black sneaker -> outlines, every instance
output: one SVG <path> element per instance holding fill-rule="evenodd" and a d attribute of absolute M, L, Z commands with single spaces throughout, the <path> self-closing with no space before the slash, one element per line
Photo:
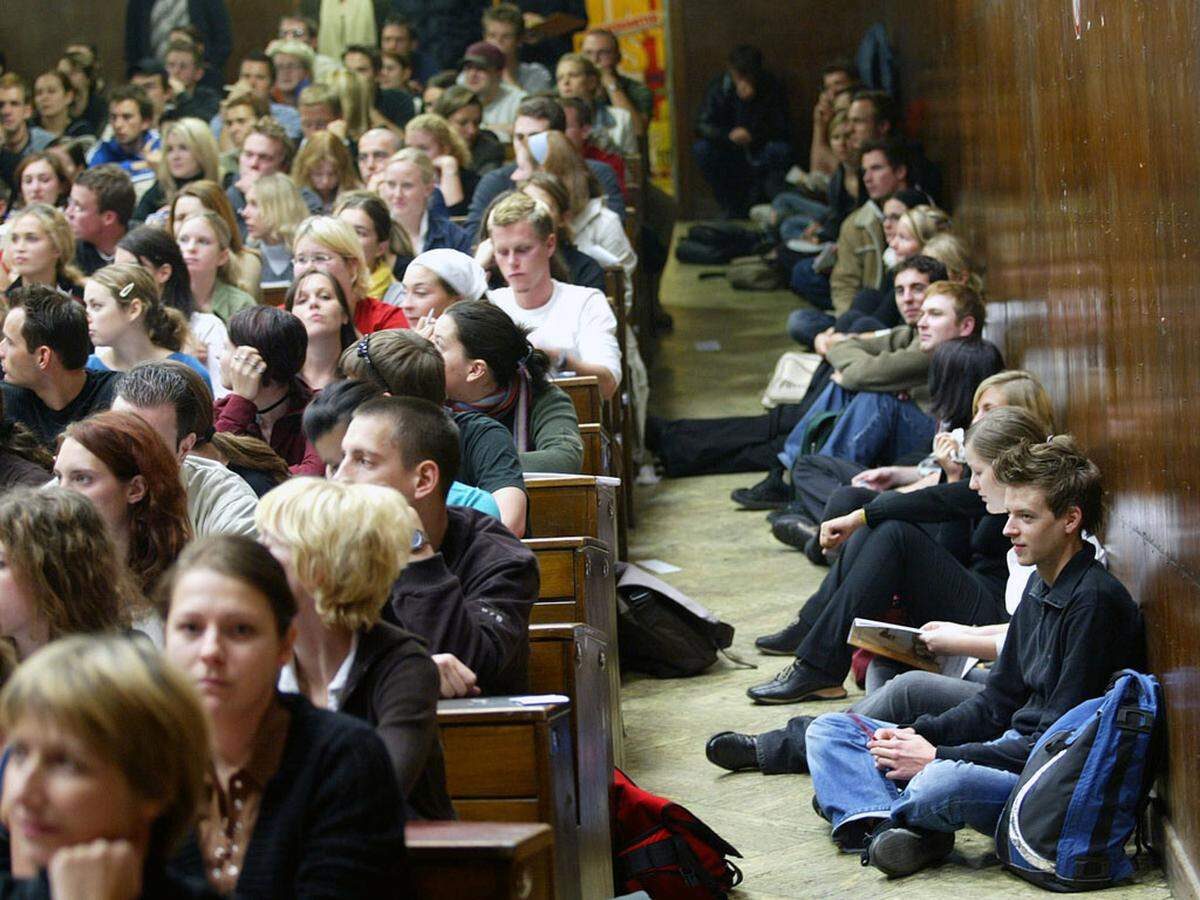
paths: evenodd
<path fill-rule="evenodd" d="M 819 534 L 806 542 L 803 548 L 803 552 L 810 562 L 817 566 L 829 567 L 831 564 L 829 559 L 825 554 L 819 543 Z"/>
<path fill-rule="evenodd" d="M 865 855 L 872 834 L 890 820 L 882 818 L 866 817 L 846 822 L 832 834 L 832 839 L 842 853 L 856 853 Z M 822 817 L 826 816 L 821 812 Z"/>
<path fill-rule="evenodd" d="M 801 501 L 797 500 L 793 500 L 782 507 L 768 512 L 766 518 L 768 523 L 772 524 L 779 518 L 783 516 L 802 516 L 804 520 L 817 527 L 817 523 L 813 523 L 807 512 L 807 506 Z"/>
<path fill-rule="evenodd" d="M 767 655 L 784 656 L 793 656 L 807 634 L 809 628 L 798 618 L 780 631 L 755 638 L 755 645 L 759 652 Z"/>
<path fill-rule="evenodd" d="M 797 659 L 768 682 L 748 688 L 747 694 L 754 702 L 762 704 L 783 704 L 800 702 L 808 700 L 832 700 L 843 699 L 848 695 L 840 681 L 835 681 L 829 676 Z"/>
<path fill-rule="evenodd" d="M 763 480 L 749 488 L 735 489 L 731 494 L 732 500 L 743 508 L 750 510 L 765 510 L 776 509 L 785 505 L 793 499 L 790 486 L 784 481 L 782 469 L 772 469 Z"/>
<path fill-rule="evenodd" d="M 712 736 L 705 745 L 706 758 L 713 764 L 732 772 L 759 770 L 759 766 L 755 735 L 726 731 Z"/>
<path fill-rule="evenodd" d="M 804 517 L 789 515 L 783 515 L 776 518 L 771 527 L 772 536 L 784 544 L 799 550 L 804 550 L 808 542 L 818 536 L 819 532 L 818 528 L 810 523 Z"/>
<path fill-rule="evenodd" d="M 862 864 L 874 866 L 890 878 L 907 876 L 943 861 L 952 850 L 955 842 L 955 833 L 918 830 L 900 826 L 888 818 L 872 833 L 862 854 Z"/>

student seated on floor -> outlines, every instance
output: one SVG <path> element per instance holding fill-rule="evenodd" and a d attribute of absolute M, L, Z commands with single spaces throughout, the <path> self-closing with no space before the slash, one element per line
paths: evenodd
<path fill-rule="evenodd" d="M 909 494 L 885 493 L 870 502 L 852 518 L 852 524 L 824 536 L 827 550 L 845 544 L 828 575 L 794 621 L 778 632 L 756 639 L 756 647 L 767 653 L 795 656 L 795 661 L 770 681 L 750 688 L 747 694 L 758 703 L 788 703 L 811 699 L 840 699 L 846 695 L 842 685 L 851 666 L 851 648 L 844 642 L 855 617 L 882 618 L 897 594 L 910 621 L 953 621 L 968 624 L 991 624 L 1005 621 L 1004 588 L 1007 573 L 1000 493 L 990 488 L 990 461 L 976 450 L 982 434 L 984 447 L 1010 447 L 1027 434 L 1029 417 L 1023 410 L 1001 409 L 988 414 L 967 433 L 966 454 L 972 478 Z M 933 536 L 919 524 L 946 523 Z"/>
<path fill-rule="evenodd" d="M 318 707 L 339 711 L 369 722 L 386 745 L 398 784 L 411 809 L 423 818 L 450 819 L 455 817 L 447 792 L 436 714 L 439 685 L 438 671 L 420 639 L 380 619 L 397 572 L 407 564 L 417 517 L 399 493 L 386 487 L 301 478 L 293 479 L 267 495 L 259 507 L 257 521 L 262 540 L 286 572 L 297 601 L 297 637 L 292 659 L 283 666 L 278 689 L 304 695 Z"/>
<path fill-rule="evenodd" d="M 962 459 L 962 441 L 956 433 L 943 431 L 934 437 L 931 454 L 915 465 L 893 465 L 867 469 L 829 457 L 811 456 L 802 458 L 792 470 L 794 498 L 787 506 L 767 515 L 774 536 L 783 543 L 802 549 L 813 564 L 829 565 L 819 543 L 820 523 L 855 512 L 886 489 L 907 493 L 940 483 L 957 481 L 969 476 Z M 970 400 L 970 425 L 992 410 L 1007 406 L 1021 407 L 1034 415 L 1042 424 L 1041 435 L 1054 434 L 1054 415 L 1049 395 L 1037 377 L 1023 370 L 1006 370 L 980 381 Z"/>
<path fill-rule="evenodd" d="M 475 510 L 446 507 L 446 494 L 459 465 L 459 440 L 456 426 L 446 411 L 431 402 L 413 397 L 385 397 L 367 402 L 357 409 L 343 439 L 344 457 L 335 477 L 344 481 L 385 485 L 399 490 L 420 516 L 421 528 L 414 536 L 410 561 L 394 585 L 384 617 L 422 638 L 439 666 L 442 697 L 458 697 L 476 694 L 520 694 L 528 691 L 529 616 L 539 588 L 538 565 L 533 553 L 496 520 Z"/>
<path fill-rule="evenodd" d="M 962 453 L 961 443 L 953 439 L 955 430 L 960 433 L 973 422 L 972 401 L 981 382 L 1003 370 L 1004 362 L 999 349 L 989 341 L 966 338 L 956 338 L 939 344 L 932 354 L 928 383 L 930 395 L 929 413 L 938 425 L 930 449 L 951 456 Z M 816 509 L 840 483 L 849 484 L 854 476 L 865 469 L 860 462 L 834 455 L 828 451 L 837 444 L 831 441 L 819 453 L 799 455 L 791 470 L 791 486 L 795 497 L 805 496 Z M 890 417 L 882 415 L 875 420 L 858 424 L 856 433 L 841 432 L 843 440 L 852 442 L 858 455 L 879 458 L 890 456 L 887 448 L 892 438 Z M 792 536 L 776 527 L 787 518 L 780 514 L 771 520 L 772 533 L 785 543 L 803 548 L 802 534 L 816 535 L 815 521 Z M 935 469 L 924 486 L 940 483 L 939 473 L 946 472 L 948 481 L 960 480 L 962 467 L 951 459 L 946 459 L 949 472 L 932 462 Z M 834 429 L 835 437 L 843 427 L 840 421 Z"/>
<path fill-rule="evenodd" d="M 833 837 L 844 850 L 864 849 L 871 864 L 890 876 L 907 875 L 944 858 L 953 846 L 955 831 L 967 825 L 991 835 L 1032 747 L 1045 729 L 1076 704 L 1102 694 L 1113 671 L 1144 664 L 1143 617 L 1124 587 L 1095 560 L 1094 548 L 1083 540 L 1083 530 L 1096 531 L 1101 517 L 1101 473 L 1068 436 L 1037 444 L 1020 443 L 993 462 L 993 477 L 1004 486 L 1005 528 L 1021 563 L 1037 566 L 1008 631 L 1006 642 L 982 693 L 937 716 L 921 716 L 909 727 L 843 714 L 822 715 L 808 730 L 807 747 L 817 805 L 833 827 Z"/>
<path fill-rule="evenodd" d="M 804 734 L 815 716 L 793 716 L 784 727 L 752 736 L 730 731 L 715 734 L 705 746 L 709 762 L 732 771 L 758 769 L 765 774 L 808 773 Z M 1036 443 L 1045 437 L 1046 427 L 1041 419 L 1018 407 L 993 409 L 980 417 L 968 434 L 974 468 L 964 473 L 979 492 L 979 502 L 989 511 L 1002 512 L 1003 490 L 991 475 L 991 461 L 1020 442 Z M 922 489 L 913 500 L 901 494 L 882 494 L 850 515 L 831 522 L 827 542 L 842 541 L 853 529 L 872 533 L 862 522 L 869 513 L 875 526 L 883 522 L 876 517 L 890 496 L 895 498 L 892 518 L 921 522 L 939 505 L 922 506 L 922 501 L 953 493 L 945 486 Z M 997 637 L 1008 628 L 1002 621 L 1015 611 L 1028 578 L 1028 569 L 1013 597 L 1013 565 L 1008 564 L 1003 589 L 1004 616 L 998 609 L 996 622 L 975 627 L 955 624 L 956 635 L 968 627 L 979 642 L 972 648 L 936 646 L 936 652 L 965 652 L 982 659 L 994 659 L 998 653 Z M 984 516 L 968 538 L 974 537 L 980 555 L 965 575 L 988 588 L 999 587 L 1001 572 L 993 554 L 1009 543 L 996 529 L 1000 515 Z M 806 614 L 819 616 L 836 595 L 831 575 L 802 611 L 796 622 L 779 632 L 757 639 L 759 651 L 775 656 L 807 636 Z M 908 689 L 911 676 L 932 674 L 911 672 L 893 680 L 905 684 L 881 686 L 868 675 L 867 696 L 850 707 L 851 712 L 893 721 L 897 702 L 912 693 Z M 911 718 L 925 711 L 940 712 L 979 689 L 972 681 L 938 676 L 939 682 L 921 701 Z M 962 537 L 963 525 L 943 524 L 938 533 L 940 546 L 954 546 Z M 922 619 L 923 612 L 913 611 L 910 620 L 948 626 L 946 619 L 961 623 L 952 612 L 942 612 L 935 620 Z M 950 633 L 949 627 L 930 630 L 930 649 Z M 922 569 L 917 569 L 912 576 L 921 593 Z M 869 573 L 849 573 L 845 583 Z M 938 559 L 951 560 L 953 555 L 937 553 Z M 897 562 L 893 559 L 883 568 L 894 570 Z M 854 541 L 873 541 L 877 538 L 865 537 Z M 925 570 L 939 577 L 933 566 Z M 884 676 L 882 665 L 874 677 Z M 853 651 L 846 647 L 845 658 Z M 984 641 L 991 643 L 990 653 Z"/>
<path fill-rule="evenodd" d="M 936 346 L 956 338 L 980 339 L 987 313 L 980 294 L 962 285 L 942 280 L 926 288 L 917 325 L 898 326 L 884 335 L 841 342 L 830 350 L 827 358 L 835 370 L 827 386 L 793 427 L 777 456 L 778 464 L 761 483 L 733 495 L 742 506 L 749 500 L 770 499 L 775 506 L 790 499 L 791 491 L 783 480 L 782 472 L 790 469 L 800 454 L 811 424 L 822 414 L 838 413 L 835 427 L 818 452 L 868 466 L 894 461 L 929 446 L 937 429 L 937 422 L 926 413 L 930 400 L 928 384 L 930 357 Z"/>
<path fill-rule="evenodd" d="M 824 359 L 813 375 L 805 395 L 799 403 L 781 404 L 765 415 L 703 419 L 683 419 L 668 421 L 652 417 L 647 419 L 647 445 L 661 460 L 669 477 L 748 471 L 776 470 L 773 475 L 754 487 L 735 489 L 733 500 L 748 509 L 766 509 L 781 506 L 791 498 L 791 490 L 785 482 L 777 456 L 791 430 L 827 386 L 835 369 L 830 359 L 835 347 L 852 339 L 864 341 L 873 346 L 878 335 L 868 331 L 862 334 L 829 332 L 819 339 L 817 351 Z M 912 342 L 926 292 L 930 284 L 947 280 L 947 268 L 928 257 L 915 257 L 899 265 L 894 274 L 894 300 L 901 323 L 909 327 L 908 343 Z"/>

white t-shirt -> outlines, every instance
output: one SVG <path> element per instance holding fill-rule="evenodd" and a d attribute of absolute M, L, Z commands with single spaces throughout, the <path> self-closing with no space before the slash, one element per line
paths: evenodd
<path fill-rule="evenodd" d="M 207 347 L 207 357 L 206 364 L 211 378 L 214 400 L 219 399 L 230 392 L 221 382 L 220 361 L 229 347 L 228 333 L 224 323 L 214 314 L 196 311 L 190 316 L 190 328 L 196 340 Z"/>
<path fill-rule="evenodd" d="M 619 383 L 621 375 L 621 357 L 616 335 L 616 319 L 604 295 L 595 289 L 555 281 L 549 302 L 535 309 L 524 309 L 517 304 L 513 290 L 508 287 L 488 292 L 488 299 L 503 310 L 519 325 L 531 330 L 530 340 L 537 345 L 564 349 L 588 364 L 600 365 L 609 370 Z"/>
<path fill-rule="evenodd" d="M 482 125 L 491 130 L 505 143 L 511 142 L 513 126 L 517 117 L 517 109 L 527 95 L 524 91 L 501 81 L 496 97 L 482 109 Z"/>

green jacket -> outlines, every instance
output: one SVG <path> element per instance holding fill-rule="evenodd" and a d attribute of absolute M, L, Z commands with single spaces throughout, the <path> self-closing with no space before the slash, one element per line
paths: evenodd
<path fill-rule="evenodd" d="M 928 386 L 929 355 L 920 349 L 915 325 L 900 325 L 879 336 L 866 336 L 848 339 L 831 347 L 825 359 L 841 376 L 841 385 L 848 390 L 887 393 L 905 392 L 927 412 L 931 401 Z"/>
<path fill-rule="evenodd" d="M 237 311 L 257 305 L 253 297 L 236 287 L 218 278 L 215 283 L 210 302 L 211 312 L 226 323 Z"/>
<path fill-rule="evenodd" d="M 579 431 L 579 423 L 572 400 L 562 389 L 552 384 L 547 384 L 534 396 L 531 417 L 530 440 L 534 449 L 519 454 L 522 471 L 567 474 L 579 474 L 583 462 L 583 446 Z"/>
<path fill-rule="evenodd" d="M 842 225 L 838 236 L 836 261 L 830 276 L 831 294 L 835 316 L 849 310 L 856 294 L 864 288 L 882 288 L 885 271 L 883 256 L 886 245 L 879 208 L 869 200 L 846 218 Z"/>

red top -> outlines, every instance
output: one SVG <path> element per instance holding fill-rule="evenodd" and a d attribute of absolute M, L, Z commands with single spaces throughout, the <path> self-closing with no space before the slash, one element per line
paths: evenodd
<path fill-rule="evenodd" d="M 628 192 L 626 187 L 624 158 L 619 154 L 607 152 L 589 142 L 585 142 L 583 155 L 586 159 L 601 162 L 610 166 L 615 172 L 623 197 L 628 201 Z"/>
<path fill-rule="evenodd" d="M 301 427 L 303 412 L 316 393 L 297 379 L 286 413 L 273 425 L 269 445 L 288 465 L 293 475 L 325 476 L 325 466 L 312 444 L 306 438 Z M 254 403 L 237 394 L 230 393 L 215 402 L 214 409 L 216 415 L 215 426 L 216 431 L 249 436 L 263 440 L 263 434 L 256 421 L 257 408 Z"/>
<path fill-rule="evenodd" d="M 402 309 L 370 297 L 364 297 L 359 300 L 354 310 L 354 326 L 360 334 L 365 335 L 381 330 L 392 329 L 406 329 L 411 326 Z"/>

